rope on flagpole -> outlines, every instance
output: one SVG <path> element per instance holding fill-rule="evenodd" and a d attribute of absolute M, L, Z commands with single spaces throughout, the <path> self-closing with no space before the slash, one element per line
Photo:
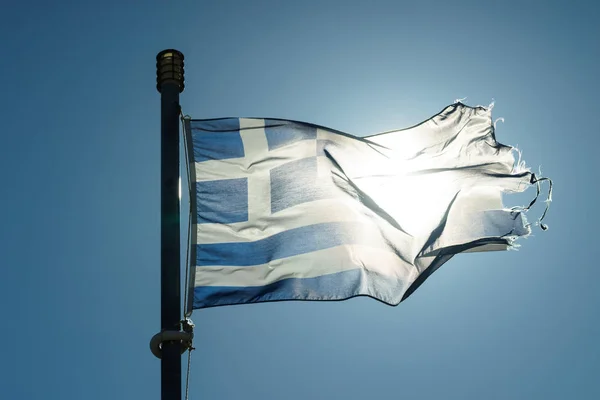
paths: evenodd
<path fill-rule="evenodd" d="M 191 223 L 192 219 L 192 211 L 190 206 L 188 217 L 188 224 L 186 245 L 185 280 L 183 303 L 183 311 L 182 320 L 186 320 L 186 309 L 187 311 L 186 302 L 190 299 L 188 299 L 190 268 L 190 259 L 189 261 L 190 251 Z M 184 153 L 186 169 L 188 193 L 191 197 L 192 193 L 192 190 L 190 178 L 190 168 L 188 155 L 188 145 L 185 132 L 186 126 L 186 118 L 190 117 L 184 115 L 180 108 L 180 116 L 182 124 L 183 133 Z"/>
<path fill-rule="evenodd" d="M 191 358 L 192 350 L 196 350 L 195 349 L 194 347 L 190 347 L 188 350 L 188 359 L 187 366 L 186 379 L 185 396 L 185 400 L 189 400 L 189 386 L 190 378 L 191 362 Z"/>
<path fill-rule="evenodd" d="M 192 210 L 190 206 L 188 217 L 187 242 L 185 267 L 185 281 L 183 303 L 183 314 L 181 322 L 183 331 L 191 334 L 192 340 L 191 339 L 187 348 L 188 352 L 188 358 L 186 375 L 185 394 L 185 400 L 189 400 L 189 388 L 191 365 L 191 354 L 194 349 L 192 341 L 193 339 L 193 331 L 194 325 L 191 319 L 186 317 L 186 304 L 189 300 L 190 259 L 190 247 L 192 212 Z M 180 114 L 183 132 L 184 154 L 186 169 L 188 193 L 191 197 L 192 191 L 190 176 L 189 154 L 188 143 L 186 139 L 185 128 L 186 130 L 186 118 L 190 119 L 189 115 L 185 117 L 180 107 Z"/>
<path fill-rule="evenodd" d="M 189 392 L 190 373 L 191 367 L 191 355 L 193 350 L 196 349 L 192 346 L 194 323 L 189 318 L 185 318 L 182 322 L 182 327 L 185 332 L 191 334 L 192 340 L 190 340 L 188 348 L 187 347 L 188 353 L 188 357 L 186 377 L 185 400 L 188 400 Z"/>

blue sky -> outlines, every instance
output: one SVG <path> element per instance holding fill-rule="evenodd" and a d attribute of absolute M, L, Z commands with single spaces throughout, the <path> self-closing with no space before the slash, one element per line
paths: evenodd
<path fill-rule="evenodd" d="M 22 2 L 4 6 L 0 33 L 2 93 L 0 97 L 2 204 L 0 301 L 5 316 L 0 335 L 3 344 L 0 391 L 5 399 L 159 399 L 159 361 L 149 352 L 148 341 L 160 328 L 160 185 L 160 106 L 155 84 L 155 54 L 165 48 L 179 48 L 186 56 L 186 89 L 181 99 L 184 112 L 196 118 L 247 116 L 286 118 L 316 123 L 360 136 L 405 127 L 428 118 L 459 97 L 470 105 L 496 103 L 493 116 L 506 118 L 496 131 L 499 142 L 519 146 L 527 163 L 555 180 L 554 202 L 548 217 L 549 232 L 534 231 L 518 252 L 459 255 L 443 266 L 409 300 L 394 308 L 366 298 L 333 303 L 295 302 L 224 307 L 196 311 L 192 317 L 197 326 L 191 374 L 191 399 L 213 399 L 595 399 L 600 397 L 597 375 L 600 370 L 598 269 L 595 257 L 598 191 L 595 176 L 599 138 L 597 113 L 600 8 L 594 2 L 252 1 L 143 2 L 104 2 Z M 532 210 L 530 220 L 543 211 L 538 206 Z"/>

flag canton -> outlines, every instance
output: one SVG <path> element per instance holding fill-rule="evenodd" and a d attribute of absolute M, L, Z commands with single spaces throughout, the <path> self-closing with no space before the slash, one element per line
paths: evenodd
<path fill-rule="evenodd" d="M 217 223 L 228 224 L 249 221 L 252 217 L 263 218 L 269 214 L 276 213 L 301 204 L 334 197 L 337 193 L 329 172 L 332 163 L 322 158 L 327 140 L 318 140 L 318 132 L 315 126 L 288 121 L 268 119 L 229 119 L 192 122 L 192 137 L 195 161 L 201 174 L 206 170 L 213 170 L 196 183 L 197 209 L 197 224 Z M 267 209 L 263 208 L 265 200 L 271 206 Z M 249 196 L 255 199 L 255 211 Z"/>

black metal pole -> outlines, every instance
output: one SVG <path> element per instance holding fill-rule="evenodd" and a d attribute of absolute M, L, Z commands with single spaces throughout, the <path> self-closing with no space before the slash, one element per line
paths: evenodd
<path fill-rule="evenodd" d="M 183 54 L 175 50 L 164 50 L 157 55 L 157 88 L 161 95 L 161 331 L 179 331 L 181 318 L 180 299 L 180 209 L 179 186 L 179 116 L 180 112 L 179 95 L 184 88 Z M 161 400 L 181 400 L 181 341 L 166 341 L 162 343 L 161 374 Z"/>

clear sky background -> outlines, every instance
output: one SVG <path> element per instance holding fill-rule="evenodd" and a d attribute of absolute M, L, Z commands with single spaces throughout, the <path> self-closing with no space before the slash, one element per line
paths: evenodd
<path fill-rule="evenodd" d="M 196 118 L 243 116 L 287 118 L 315 123 L 360 136 L 410 126 L 425 120 L 460 97 L 469 105 L 486 105 L 495 99 L 494 117 L 506 118 L 496 129 L 499 142 L 520 147 L 529 166 L 555 179 L 554 201 L 547 219 L 550 231 L 535 230 L 519 251 L 458 255 L 428 279 L 408 300 L 394 308 L 364 297 L 343 302 L 293 302 L 224 307 L 193 312 L 197 327 L 191 374 L 190 399 L 348 399 L 600 399 L 600 332 L 597 248 L 597 171 L 600 13 L 597 2 L 555 1 L 241 1 L 65 1 L 3 2 L 0 28 L 1 148 L 0 302 L 3 315 L 1 328 L 0 395 L 1 399 L 160 399 L 160 362 L 149 352 L 148 341 L 160 328 L 160 102 L 155 86 L 155 55 L 164 48 L 179 48 L 186 56 L 186 89 L 181 98 L 184 112 Z M 528 216 L 534 221 L 544 209 L 536 206 Z M 530 189 L 521 204 L 535 195 Z"/>

